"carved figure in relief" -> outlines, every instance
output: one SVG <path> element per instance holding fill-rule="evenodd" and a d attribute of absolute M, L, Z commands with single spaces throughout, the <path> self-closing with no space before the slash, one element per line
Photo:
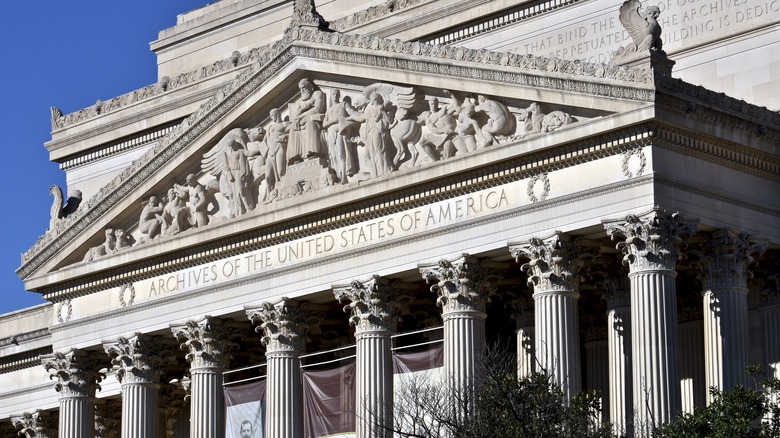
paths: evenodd
<path fill-rule="evenodd" d="M 63 218 L 76 211 L 82 200 L 82 192 L 78 190 L 73 191 L 73 196 L 69 197 L 65 205 L 62 189 L 57 184 L 50 186 L 50 193 L 53 197 L 53 203 L 50 212 L 51 219 L 50 220 L 49 231 L 56 231 L 56 226 L 59 219 Z"/>
<path fill-rule="evenodd" d="M 551 132 L 567 124 L 571 123 L 575 120 L 570 114 L 557 110 L 547 114 L 543 113 L 539 104 L 533 101 L 528 108 L 520 111 L 518 118 L 524 124 L 524 133 L 518 137 L 523 137 L 530 134 Z"/>
<path fill-rule="evenodd" d="M 539 104 L 533 101 L 528 108 L 521 111 L 518 119 L 523 122 L 524 126 L 525 135 L 541 132 L 542 122 L 544 118 L 545 114 L 542 113 Z"/>
<path fill-rule="evenodd" d="M 180 194 L 175 188 L 170 188 L 167 193 L 166 203 L 161 218 L 161 222 L 162 226 L 161 233 L 167 236 L 175 235 L 186 230 L 191 226 L 189 210 L 185 201 Z"/>
<path fill-rule="evenodd" d="M 501 136 L 508 136 L 515 133 L 516 127 L 516 122 L 514 117 L 509 110 L 503 103 L 490 99 L 483 95 L 478 95 L 477 100 L 479 105 L 475 107 L 475 112 L 484 112 L 488 117 L 487 123 L 483 125 L 478 133 L 478 147 L 484 147 L 492 145 L 497 142 L 496 137 Z"/>
<path fill-rule="evenodd" d="M 100 245 L 95 247 L 90 248 L 85 255 L 82 261 L 92 261 L 97 259 L 103 256 L 109 255 L 114 253 L 116 248 L 116 240 L 113 229 L 107 228 L 105 231 L 105 238 L 104 242 Z"/>
<path fill-rule="evenodd" d="M 253 180 L 251 169 L 247 157 L 246 150 L 238 140 L 233 140 L 229 143 L 230 151 L 225 151 L 225 157 L 227 165 L 227 175 L 232 187 L 230 201 L 231 217 L 235 217 L 245 213 L 254 209 L 255 206 L 251 196 L 251 184 Z"/>
<path fill-rule="evenodd" d="M 455 149 L 451 140 L 455 133 L 457 123 L 454 115 L 454 109 L 447 107 L 439 107 L 439 102 L 436 97 L 428 98 L 429 110 L 424 112 L 420 115 L 420 119 L 424 121 L 427 131 L 423 133 L 418 145 L 434 162 L 442 158 L 448 158 L 454 155 Z"/>
<path fill-rule="evenodd" d="M 347 119 L 358 111 L 352 105 L 350 96 L 345 96 L 342 100 L 339 89 L 333 89 L 331 93 L 331 104 L 327 111 L 323 121 L 323 128 L 327 131 L 329 153 L 331 164 L 339 181 L 343 184 L 348 182 L 348 178 L 356 174 L 359 170 L 359 165 L 357 151 L 357 146 L 352 139 L 358 135 L 357 130 L 358 124 Z"/>
<path fill-rule="evenodd" d="M 326 142 L 322 128 L 322 124 L 326 111 L 326 99 L 322 90 L 316 89 L 311 79 L 305 78 L 298 82 L 301 96 L 298 101 L 290 105 L 291 130 L 287 152 L 288 163 L 293 164 L 309 157 L 324 157 L 326 153 Z"/>
<path fill-rule="evenodd" d="M 246 146 L 246 156 L 250 159 L 251 169 L 255 183 L 263 180 L 265 176 L 265 169 L 268 156 L 268 149 L 267 145 L 264 141 L 266 133 L 262 126 L 257 126 L 253 128 L 244 129 L 248 139 Z"/>
<path fill-rule="evenodd" d="M 274 190 L 276 183 L 286 174 L 286 165 L 287 161 L 286 154 L 286 147 L 289 136 L 289 123 L 281 119 L 278 108 L 272 108 L 269 113 L 271 121 L 265 140 L 268 150 L 268 156 L 266 160 L 265 177 L 265 182 L 270 198 L 270 193 Z"/>
<path fill-rule="evenodd" d="M 174 184 L 174 188 L 179 192 L 187 192 L 187 199 L 190 211 L 190 217 L 193 221 L 192 226 L 200 227 L 209 224 L 209 199 L 205 187 L 199 183 L 194 174 L 188 174 L 186 178 L 186 186 Z"/>
<path fill-rule="evenodd" d="M 656 21 L 660 14 L 660 9 L 656 6 L 650 6 L 645 9 L 644 13 L 640 12 L 642 5 L 640 0 L 628 0 L 623 3 L 620 9 L 619 19 L 630 35 L 637 51 L 655 50 L 662 51 L 662 41 L 660 37 L 662 32 L 661 25 Z"/>
<path fill-rule="evenodd" d="M 541 128 L 542 132 L 551 132 L 560 127 L 567 124 L 572 123 L 573 119 L 571 115 L 562 111 L 554 111 L 550 113 L 545 115 L 543 119 Z"/>
<path fill-rule="evenodd" d="M 349 117 L 348 120 L 364 123 L 366 124 L 366 132 L 364 141 L 366 147 L 369 169 L 366 169 L 370 175 L 375 177 L 385 175 L 393 170 L 391 156 L 391 150 L 392 141 L 389 136 L 390 118 L 384 106 L 384 101 L 381 95 L 377 92 L 372 92 L 369 97 L 369 104 L 366 108 L 363 113 L 356 113 Z"/>
<path fill-rule="evenodd" d="M 162 216 L 164 211 L 164 207 L 156 196 L 151 196 L 149 200 L 142 210 L 139 220 L 139 229 L 142 235 L 146 235 L 149 239 L 153 239 L 161 233 L 162 225 Z"/>
<path fill-rule="evenodd" d="M 228 199 L 231 217 L 235 217 L 254 209 L 255 205 L 251 195 L 253 189 L 252 185 L 254 180 L 248 157 L 252 153 L 245 148 L 250 139 L 242 128 L 234 128 L 227 133 L 212 149 L 205 153 L 201 163 L 204 171 L 219 179 L 220 192 Z"/>
<path fill-rule="evenodd" d="M 477 150 L 477 134 L 481 132 L 481 128 L 478 122 L 475 118 L 475 106 L 470 102 L 464 102 L 459 113 L 457 121 L 456 134 L 452 141 L 456 149 L 456 155 Z"/>
<path fill-rule="evenodd" d="M 115 243 L 115 249 L 117 250 L 131 247 L 134 242 L 132 235 L 126 233 L 125 229 L 114 229 Z"/>

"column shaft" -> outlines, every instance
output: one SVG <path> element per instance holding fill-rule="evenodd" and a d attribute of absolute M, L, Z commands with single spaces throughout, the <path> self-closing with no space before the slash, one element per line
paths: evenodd
<path fill-rule="evenodd" d="M 480 365 L 485 343 L 485 326 L 486 314 L 478 311 L 458 311 L 448 312 L 443 312 L 444 352 L 444 370 L 453 388 L 458 394 L 455 401 L 463 406 L 472 406 L 475 389 L 476 368 Z"/>
<path fill-rule="evenodd" d="M 357 434 L 358 438 L 377 437 L 392 437 L 391 426 L 393 407 L 393 369 L 390 332 L 382 330 L 356 333 L 356 393 L 358 429 Z"/>
<path fill-rule="evenodd" d="M 681 401 L 682 412 L 693 413 L 696 407 L 704 407 L 706 402 L 707 387 L 705 383 L 704 344 L 703 324 L 701 319 L 682 323 L 678 326 L 679 345 L 681 353 L 679 365 L 680 371 Z"/>
<path fill-rule="evenodd" d="M 562 388 L 567 398 L 571 397 L 582 390 L 578 323 L 579 319 L 577 302 L 578 294 L 571 291 L 538 291 L 534 294 L 536 315 L 535 321 L 536 355 L 540 368 L 552 374 L 555 380 Z"/>
<path fill-rule="evenodd" d="M 707 388 L 714 386 L 723 390 L 729 390 L 739 384 L 744 384 L 747 359 L 748 330 L 747 325 L 747 289 L 741 290 L 718 289 L 705 292 L 704 297 L 704 316 L 706 383 Z M 709 403 L 710 396 L 708 391 L 707 399 Z"/>
<path fill-rule="evenodd" d="M 137 382 L 135 383 L 127 383 L 122 385 L 122 411 L 121 434 L 122 438 L 147 437 L 153 437 L 158 435 L 160 429 L 159 416 L 159 384 L 151 383 Z"/>
<path fill-rule="evenodd" d="M 60 411 L 59 432 L 58 436 L 61 438 L 92 438 L 94 435 L 94 425 L 95 403 L 93 397 L 62 397 L 60 400 Z"/>
<path fill-rule="evenodd" d="M 190 418 L 191 426 L 191 438 L 214 438 L 221 437 L 225 434 L 224 413 L 223 376 L 221 367 L 210 367 L 191 369 L 191 377 L 192 381 L 191 388 L 191 414 Z"/>
<path fill-rule="evenodd" d="M 586 388 L 589 390 L 598 390 L 601 394 L 601 415 L 599 419 L 605 422 L 610 409 L 611 401 L 609 397 L 609 376 L 608 369 L 604 368 L 604 363 L 608 361 L 608 344 L 606 340 L 596 340 L 585 343 L 586 365 Z"/>
<path fill-rule="evenodd" d="M 302 387 L 300 363 L 300 352 L 296 351 L 266 352 L 267 364 L 266 408 L 266 437 L 289 437 L 294 438 L 303 436 L 302 423 Z"/>
<path fill-rule="evenodd" d="M 633 402 L 631 344 L 631 313 L 630 308 L 623 307 L 609 310 L 607 327 L 609 367 L 609 417 L 613 425 L 613 429 L 617 435 L 627 432 L 633 418 Z"/>
<path fill-rule="evenodd" d="M 633 387 L 634 407 L 638 422 L 637 427 L 648 428 L 653 423 L 657 425 L 672 420 L 681 409 L 681 402 L 678 363 L 678 347 L 676 297 L 673 271 L 663 270 L 646 270 L 630 274 L 631 288 L 631 317 L 632 327 Z"/>
<path fill-rule="evenodd" d="M 536 370 L 536 361 L 534 352 L 535 348 L 535 327 L 524 327 L 516 329 L 517 353 L 518 377 L 520 379 L 530 376 Z"/>

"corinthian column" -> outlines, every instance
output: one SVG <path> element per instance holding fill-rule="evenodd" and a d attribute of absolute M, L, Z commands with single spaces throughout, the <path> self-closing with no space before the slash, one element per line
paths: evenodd
<path fill-rule="evenodd" d="M 350 313 L 350 324 L 355 327 L 356 347 L 356 364 L 357 438 L 392 437 L 393 389 L 393 367 L 391 345 L 391 335 L 395 332 L 399 313 L 404 307 L 401 301 L 406 301 L 401 285 L 378 276 L 374 276 L 368 280 L 362 281 L 354 280 L 350 285 L 333 285 L 334 295 L 339 302 L 347 303 L 343 310 Z"/>
<path fill-rule="evenodd" d="M 17 417 L 11 417 L 11 423 L 18 431 L 18 436 L 26 438 L 56 438 L 57 425 L 55 412 L 37 410 L 33 412 L 26 412 Z"/>
<path fill-rule="evenodd" d="M 703 310 L 704 321 L 706 388 L 716 387 L 722 390 L 729 390 L 739 384 L 744 384 L 745 368 L 748 364 L 748 335 L 747 282 L 752 275 L 748 268 L 753 261 L 753 257 L 761 254 L 765 250 L 765 245 L 753 243 L 748 236 L 729 229 L 716 231 L 704 245 L 704 251 L 698 263 L 699 277 L 703 286 L 704 305 Z M 708 390 L 707 399 L 708 403 L 712 401 Z"/>
<path fill-rule="evenodd" d="M 444 371 L 448 378 L 450 387 L 456 400 L 460 404 L 458 413 L 465 414 L 473 409 L 476 386 L 478 383 L 476 370 L 480 363 L 485 347 L 485 312 L 489 297 L 495 293 L 496 284 L 500 277 L 497 273 L 506 269 L 506 264 L 493 262 L 464 254 L 460 257 L 450 260 L 445 259 L 433 264 L 422 264 L 418 266 L 424 279 L 429 283 L 435 283 L 430 289 L 438 295 L 437 303 L 442 309 L 444 340 Z"/>
<path fill-rule="evenodd" d="M 626 433 L 631 434 L 629 429 L 633 419 L 632 363 L 631 356 L 631 324 L 630 291 L 629 281 L 627 277 L 613 277 L 605 280 L 604 285 L 607 304 L 607 335 L 608 351 L 609 393 L 610 404 L 609 419 L 612 423 L 615 434 L 620 435 Z"/>
<path fill-rule="evenodd" d="M 59 418 L 59 430 L 58 437 L 63 438 L 92 438 L 94 434 L 95 408 L 95 394 L 104 375 L 97 371 L 104 367 L 95 353 L 76 349 L 72 349 L 66 352 L 58 352 L 42 358 L 42 364 L 52 379 L 57 379 L 55 389 L 59 394 L 60 409 Z"/>
<path fill-rule="evenodd" d="M 107 354 L 111 357 L 113 366 L 117 367 L 116 376 L 121 384 L 122 392 L 121 438 L 150 437 L 157 436 L 160 429 L 159 416 L 159 381 L 163 359 L 164 350 L 161 338 L 137 333 L 130 338 L 121 337 L 114 341 L 104 342 L 104 348 Z"/>
<path fill-rule="evenodd" d="M 579 320 L 577 301 L 579 297 L 577 272 L 584 263 L 579 257 L 580 249 L 564 234 L 557 232 L 545 239 L 533 238 L 527 243 L 509 243 L 509 250 L 518 262 L 530 259 L 530 262 L 523 264 L 521 269 L 528 272 L 528 284 L 534 288 L 533 296 L 535 304 L 535 340 L 536 360 L 541 370 L 551 373 L 568 399 L 581 390 L 580 353 L 578 324 Z"/>
<path fill-rule="evenodd" d="M 235 345 L 232 341 L 234 331 L 219 319 L 207 315 L 204 319 L 197 321 L 188 321 L 184 324 L 171 326 L 172 333 L 181 343 L 181 348 L 187 352 L 186 358 L 190 365 L 191 383 L 190 437 L 195 438 L 217 438 L 225 435 L 225 412 L 223 388 L 223 371 L 228 365 L 230 357 L 229 352 Z"/>
<path fill-rule="evenodd" d="M 685 221 L 677 214 L 669 214 L 656 209 L 642 215 L 629 215 L 625 219 L 604 221 L 607 234 L 614 240 L 622 237 L 626 240 L 617 244 L 617 248 L 624 254 L 623 262 L 628 264 L 631 293 L 631 323 L 633 367 L 632 372 L 635 421 L 635 431 L 638 435 L 649 434 L 653 425 L 658 426 L 673 419 L 681 408 L 680 386 L 679 382 L 675 266 L 679 256 L 679 248 L 684 238 L 695 230 L 695 221 Z"/>
<path fill-rule="evenodd" d="M 278 437 L 301 438 L 303 434 L 303 407 L 300 356 L 304 351 L 308 329 L 319 321 L 314 306 L 284 297 L 276 303 L 265 302 L 259 307 L 245 309 L 249 319 L 258 326 L 256 330 L 263 335 L 261 342 L 266 348 L 267 369 L 266 400 L 266 422 L 265 437 Z"/>

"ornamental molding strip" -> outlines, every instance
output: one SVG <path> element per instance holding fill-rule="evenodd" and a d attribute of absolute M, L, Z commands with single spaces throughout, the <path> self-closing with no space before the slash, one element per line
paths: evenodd
<path fill-rule="evenodd" d="M 642 102 L 652 101 L 654 93 L 649 86 L 653 75 L 646 69 L 592 64 L 548 58 L 432 45 L 337 33 L 326 33 L 304 29 L 291 29 L 280 41 L 275 43 L 238 76 L 174 129 L 144 155 L 138 159 L 72 214 L 62 220 L 58 232 L 47 232 L 22 257 L 22 265 L 17 272 L 23 278 L 27 277 L 62 249 L 66 243 L 86 230 L 88 226 L 103 215 L 205 131 L 298 57 L 332 61 L 337 61 L 476 80 L 486 80 L 524 86 L 635 100 Z"/>

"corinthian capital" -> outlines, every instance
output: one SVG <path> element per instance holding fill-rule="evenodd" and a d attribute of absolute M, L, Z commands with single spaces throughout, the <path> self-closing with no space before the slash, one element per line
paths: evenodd
<path fill-rule="evenodd" d="M 677 261 L 680 257 L 680 248 L 686 239 L 694 232 L 698 221 L 684 218 L 678 213 L 667 213 L 657 208 L 649 212 L 641 215 L 629 215 L 624 219 L 603 221 L 603 225 L 612 240 L 625 239 L 617 244 L 617 248 L 624 254 L 623 263 L 628 264 L 631 273 L 646 270 L 674 270 Z"/>
<path fill-rule="evenodd" d="M 451 260 L 443 259 L 436 263 L 417 265 L 423 277 L 429 284 L 433 283 L 430 289 L 438 295 L 437 304 L 442 307 L 444 312 L 465 311 L 477 311 L 484 312 L 491 296 L 495 294 L 497 284 L 508 264 L 494 262 L 472 256 L 467 253 L 459 257 Z"/>
<path fill-rule="evenodd" d="M 245 309 L 248 317 L 256 326 L 256 331 L 263 335 L 261 341 L 267 352 L 304 352 L 306 336 L 312 326 L 316 326 L 319 321 L 318 311 L 322 310 L 321 307 L 283 297 L 280 301 L 274 303 L 270 302 L 264 302 L 258 307 Z"/>
<path fill-rule="evenodd" d="M 738 232 L 732 229 L 724 229 L 716 232 L 702 245 L 701 257 L 696 265 L 699 272 L 698 277 L 705 290 L 724 288 L 746 289 L 748 280 L 753 277 L 749 267 L 754 261 L 754 257 L 760 256 L 766 249 L 766 243 L 754 241 L 749 235 Z"/>
<path fill-rule="evenodd" d="M 164 357 L 171 354 L 160 337 L 136 333 L 131 338 L 120 337 L 115 341 L 104 342 L 104 348 L 107 354 L 111 357 L 113 366 L 118 367 L 116 373 L 117 379 L 123 383 L 146 382 L 158 383 L 161 372 L 161 366 L 164 362 Z"/>
<path fill-rule="evenodd" d="M 17 417 L 11 417 L 11 421 L 13 425 L 18 431 L 19 436 L 27 438 L 52 438 L 56 437 L 58 428 L 57 422 L 57 418 L 54 412 L 37 410 L 33 412 L 26 412 Z"/>
<path fill-rule="evenodd" d="M 234 329 L 221 320 L 210 316 L 206 317 L 199 321 L 188 320 L 185 324 L 170 326 L 173 334 L 181 344 L 181 348 L 187 352 L 186 358 L 190 365 L 191 369 L 210 367 L 227 367 L 230 359 L 230 350 L 236 346 L 234 339 L 238 336 Z"/>
<path fill-rule="evenodd" d="M 550 291 L 577 291 L 578 273 L 584 263 L 582 259 L 583 250 L 571 240 L 569 236 L 558 231 L 546 238 L 531 238 L 527 243 L 510 243 L 509 247 L 511 255 L 519 262 L 530 260 L 521 266 L 521 270 L 528 272 L 528 284 L 534 287 L 535 293 Z"/>
<path fill-rule="evenodd" d="M 403 293 L 415 286 L 400 282 L 394 281 L 375 275 L 369 279 L 363 281 L 353 280 L 349 285 L 332 285 L 335 297 L 340 303 L 347 303 L 343 310 L 351 314 L 350 323 L 355 327 L 356 333 L 368 331 L 395 331 L 400 314 L 404 309 L 406 304 L 411 298 Z"/>
<path fill-rule="evenodd" d="M 96 390 L 100 389 L 99 382 L 106 376 L 99 371 L 105 366 L 96 353 L 76 349 L 72 349 L 66 352 L 58 352 L 42 357 L 42 363 L 45 369 L 49 374 L 51 379 L 57 379 L 55 390 L 60 393 L 60 397 L 94 397 Z"/>

